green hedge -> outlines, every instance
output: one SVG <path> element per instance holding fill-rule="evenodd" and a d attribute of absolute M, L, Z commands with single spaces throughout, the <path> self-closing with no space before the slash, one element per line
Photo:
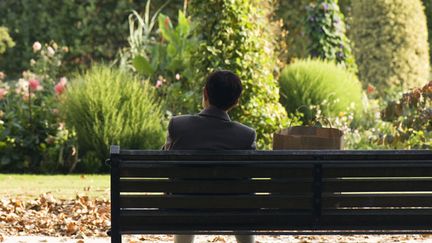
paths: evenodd
<path fill-rule="evenodd" d="M 429 74 L 429 57 L 427 35 L 426 17 L 423 10 L 423 6 L 420 0 L 394 0 L 390 1 L 386 0 L 361 0 L 363 1 L 352 1 L 352 27 L 351 32 L 353 37 L 351 38 L 354 42 L 354 52 L 359 69 L 359 77 L 365 86 L 370 83 L 376 86 L 381 93 L 385 93 L 388 89 L 406 89 L 423 85 L 427 81 Z"/>
<path fill-rule="evenodd" d="M 228 69 L 239 75 L 243 83 L 244 90 L 239 107 L 233 110 L 232 115 L 234 119 L 256 129 L 258 136 L 258 148 L 270 148 L 273 132 L 285 125 L 286 113 L 284 109 L 279 103 L 279 88 L 274 75 L 277 59 L 274 48 L 276 40 L 272 33 L 274 23 L 268 18 L 273 8 L 272 1 L 268 0 L 194 0 L 189 7 L 193 22 L 197 24 L 196 31 L 202 42 L 199 49 L 191 59 L 195 62 L 193 65 L 198 73 L 197 80 L 202 80 L 212 71 L 218 69 Z M 198 87 L 199 92 L 202 87 L 202 83 Z"/>

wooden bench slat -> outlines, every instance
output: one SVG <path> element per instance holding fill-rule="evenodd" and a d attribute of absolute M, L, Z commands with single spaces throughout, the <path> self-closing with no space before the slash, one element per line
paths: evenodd
<path fill-rule="evenodd" d="M 205 193 L 209 194 L 216 193 L 243 193 L 266 192 L 291 193 L 298 193 L 312 190 L 312 182 L 301 182 L 289 180 L 253 180 L 245 179 L 240 181 L 236 180 L 171 180 L 120 180 L 120 192 L 160 192 L 183 193 Z"/>
<path fill-rule="evenodd" d="M 266 208 L 300 209 L 310 209 L 312 200 L 309 195 L 299 196 L 269 196 L 247 195 L 234 195 L 230 196 L 224 195 L 205 195 L 201 196 L 179 195 L 163 195 L 159 196 L 147 195 L 120 195 L 120 208 L 161 208 L 192 209 L 219 209 L 223 208 L 230 209 L 243 208 L 247 209 Z"/>
<path fill-rule="evenodd" d="M 236 165 L 228 166 L 199 166 L 187 165 L 169 166 L 149 164 L 143 164 L 139 165 L 121 167 L 120 173 L 120 177 L 158 177 L 181 178 L 247 178 L 251 177 L 274 178 L 304 178 L 308 179 L 312 178 L 313 173 L 312 169 L 312 165 L 301 166 L 278 166 L 274 165 L 258 166 L 240 166 Z"/>
<path fill-rule="evenodd" d="M 393 164 L 386 164 L 366 165 L 362 166 L 349 164 L 345 165 L 340 165 L 337 167 L 333 165 L 323 165 L 323 178 L 348 177 L 432 177 L 432 162 L 429 166 L 412 164 L 413 165 L 402 165 L 398 166 Z"/>
<path fill-rule="evenodd" d="M 329 195 L 323 194 L 322 203 L 322 208 L 330 208 L 353 207 L 388 207 L 386 208 L 395 207 L 432 207 L 432 194 L 401 194 L 397 193 L 389 194 L 376 194 L 368 193 L 370 194 L 350 195 Z"/>
<path fill-rule="evenodd" d="M 428 215 L 432 217 L 432 207 L 428 209 L 396 209 L 398 208 L 392 209 L 377 208 L 373 209 L 367 208 L 343 209 L 323 209 L 321 216 L 358 216 L 356 215 L 365 216 L 382 216 L 382 217 L 395 215 L 400 216 L 405 216 L 409 215 L 413 216 L 420 215 Z"/>
<path fill-rule="evenodd" d="M 401 229 L 430 229 L 432 215 L 428 214 L 404 215 L 391 214 L 385 215 L 386 214 L 380 215 L 372 215 L 364 214 L 358 213 L 360 214 L 340 215 L 323 215 L 320 219 L 320 226 L 335 229 L 333 230 L 352 229 L 360 228 L 367 229 L 369 226 L 369 229 L 394 229 L 392 230 Z"/>
<path fill-rule="evenodd" d="M 140 228 L 150 230 L 159 230 L 163 229 L 168 230 L 179 230 L 202 229 L 200 230 L 208 229 L 226 230 L 239 229 L 278 229 L 285 228 L 290 225 L 294 228 L 306 225 L 310 225 L 312 221 L 312 216 L 310 211 L 305 211 L 289 212 L 285 210 L 266 210 L 249 212 L 245 211 L 240 211 L 212 212 L 213 211 L 173 213 L 168 210 L 150 212 L 128 211 L 121 213 L 120 221 L 121 229 L 126 231 Z"/>
<path fill-rule="evenodd" d="M 322 187 L 324 192 L 393 192 L 391 191 L 401 192 L 408 191 L 406 192 L 415 191 L 432 191 L 432 177 L 429 179 L 419 179 L 417 180 L 409 179 L 379 180 L 379 178 L 373 179 L 358 179 L 354 180 L 346 179 L 337 179 L 329 181 L 324 180 Z"/>
<path fill-rule="evenodd" d="M 150 150 L 132 150 L 122 149 L 118 151 L 125 160 L 134 160 L 147 161 L 154 160 L 161 161 L 182 159 L 183 160 L 200 160 L 204 161 L 209 160 L 225 160 L 248 161 L 261 161 L 270 159 L 273 161 L 292 161 L 296 160 L 301 161 L 345 161 L 349 160 L 360 161 L 403 161 L 427 160 L 431 161 L 431 152 L 428 150 L 324 150 L 286 150 L 264 151 L 239 150 L 211 151 L 200 151 L 174 150 L 170 151 Z"/>

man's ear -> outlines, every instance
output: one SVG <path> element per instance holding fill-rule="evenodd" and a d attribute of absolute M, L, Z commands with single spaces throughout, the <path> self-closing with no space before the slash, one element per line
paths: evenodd
<path fill-rule="evenodd" d="M 208 100 L 208 93 L 206 88 L 204 86 L 203 90 L 203 94 L 205 99 Z"/>
<path fill-rule="evenodd" d="M 203 88 L 202 103 L 203 108 L 207 108 L 209 107 L 208 94 L 208 93 L 205 87 Z"/>
<path fill-rule="evenodd" d="M 233 107 L 235 107 L 239 105 L 240 101 L 240 97 L 238 98 L 237 99 Z"/>

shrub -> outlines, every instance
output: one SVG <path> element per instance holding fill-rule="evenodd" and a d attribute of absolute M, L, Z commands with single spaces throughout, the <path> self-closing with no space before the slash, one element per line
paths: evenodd
<path fill-rule="evenodd" d="M 10 36 L 7 28 L 3 27 L 0 26 L 0 54 L 2 54 L 7 50 L 5 49 L 10 48 L 14 46 L 15 44 L 11 37 Z"/>
<path fill-rule="evenodd" d="M 429 63 L 426 19 L 421 1 L 417 0 L 408 1 L 404 0 L 363 0 L 361 1 L 352 1 L 352 23 L 351 27 L 352 39 L 354 43 L 354 53 L 359 70 L 359 77 L 365 86 L 369 84 L 376 86 L 379 92 L 383 94 L 391 88 L 406 89 L 420 86 L 426 83 L 429 73 Z"/>
<path fill-rule="evenodd" d="M 355 117 L 358 117 L 363 109 L 361 85 L 356 76 L 331 62 L 318 60 L 299 60 L 283 69 L 279 82 L 281 87 L 280 93 L 281 101 L 289 114 L 294 114 L 298 111 L 304 113 L 303 122 L 308 123 L 315 117 L 316 113 L 311 107 L 319 105 L 322 112 L 325 117 L 333 117 L 339 115 L 340 112 L 355 111 Z"/>
<path fill-rule="evenodd" d="M 271 32 L 273 23 L 268 17 L 271 13 L 273 1 L 263 0 L 197 0 L 190 3 L 190 10 L 192 19 L 197 25 L 196 32 L 202 42 L 198 50 L 192 55 L 193 65 L 197 72 L 196 80 L 202 81 L 196 84 L 196 92 L 200 93 L 204 78 L 212 71 L 218 69 L 225 69 L 230 70 L 239 75 L 243 83 L 244 90 L 239 106 L 231 112 L 233 118 L 238 121 L 256 129 L 257 133 L 257 146 L 261 149 L 270 147 L 273 132 L 285 125 L 286 114 L 283 108 L 279 103 L 279 90 L 277 82 L 274 76 L 277 58 L 274 51 L 274 37 Z"/>
<path fill-rule="evenodd" d="M 319 0 L 318 2 L 310 5 L 307 12 L 308 17 L 307 26 L 308 35 L 310 40 L 309 48 L 309 52 L 312 57 L 317 58 L 334 61 L 350 71 L 357 74 L 357 68 L 353 54 L 351 49 L 350 42 L 346 35 L 345 21 L 344 16 L 340 10 L 338 4 L 338 0 Z"/>
<path fill-rule="evenodd" d="M 178 11 L 177 24 L 174 24 L 168 16 L 161 14 L 157 11 L 151 18 L 150 13 L 150 8 L 147 8 L 143 17 L 135 12 L 130 15 L 129 22 L 130 28 L 129 47 L 122 49 L 122 67 L 126 67 L 138 72 L 141 76 L 149 80 L 157 89 L 157 94 L 164 100 L 166 111 L 170 114 L 176 115 L 196 112 L 198 107 L 197 102 L 200 94 L 193 92 L 195 88 L 195 83 L 193 80 L 192 69 L 190 63 L 191 53 L 195 50 L 198 45 L 196 38 L 191 34 L 192 24 L 182 11 Z M 156 26 L 156 19 L 158 24 L 157 34 L 152 34 L 153 27 Z"/>
<path fill-rule="evenodd" d="M 101 162 L 107 158 L 110 144 L 117 144 L 129 148 L 143 149 L 160 148 L 163 143 L 165 126 L 160 103 L 156 100 L 153 87 L 146 82 L 142 83 L 134 76 L 118 69 L 100 65 L 96 65 L 85 73 L 77 76 L 69 86 L 62 103 L 62 111 L 67 125 L 76 130 L 80 154 L 87 158 L 97 156 Z M 86 157 L 86 153 L 96 153 Z"/>
<path fill-rule="evenodd" d="M 325 125 L 327 127 L 337 128 L 343 132 L 343 149 L 347 149 L 356 150 L 361 149 L 365 150 L 376 149 L 392 149 L 386 142 L 388 134 L 395 130 L 390 123 L 382 121 L 380 113 L 380 108 L 376 100 L 368 100 L 367 105 L 367 111 L 369 112 L 363 114 L 361 123 L 354 121 L 354 116 L 355 114 L 353 110 L 346 112 L 341 112 L 335 116 L 324 115 L 321 110 L 321 106 L 319 105 L 312 107 L 316 116 L 315 120 L 319 126 L 319 124 Z"/>
<path fill-rule="evenodd" d="M 57 67 L 61 65 L 59 54 L 52 45 L 43 45 L 38 43 L 35 49 L 38 57 L 33 63 L 32 70 L 24 72 L 22 77 L 18 81 L 4 82 L 0 79 L 0 167 L 3 171 L 24 172 L 64 172 L 70 170 L 75 160 L 74 151 L 74 133 L 65 127 L 58 114 L 58 103 L 60 95 L 59 89 L 64 89 L 67 81 L 64 77 L 59 80 L 55 75 Z M 49 66 L 51 71 L 45 72 Z"/>
<path fill-rule="evenodd" d="M 409 149 L 432 149 L 432 81 L 421 88 L 418 88 L 404 94 L 402 98 L 395 102 L 390 102 L 386 108 L 382 112 L 383 119 L 392 123 L 395 128 L 395 132 L 389 136 L 390 140 L 387 142 L 397 149 L 401 147 Z"/>

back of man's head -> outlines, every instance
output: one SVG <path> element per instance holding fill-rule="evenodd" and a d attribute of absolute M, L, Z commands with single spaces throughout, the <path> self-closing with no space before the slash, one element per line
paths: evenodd
<path fill-rule="evenodd" d="M 234 106 L 237 102 L 242 92 L 242 87 L 240 78 L 235 74 L 230 71 L 223 70 L 219 71 L 216 71 L 210 74 L 207 78 L 205 88 L 207 92 L 209 104 L 223 110 L 227 110 Z"/>

